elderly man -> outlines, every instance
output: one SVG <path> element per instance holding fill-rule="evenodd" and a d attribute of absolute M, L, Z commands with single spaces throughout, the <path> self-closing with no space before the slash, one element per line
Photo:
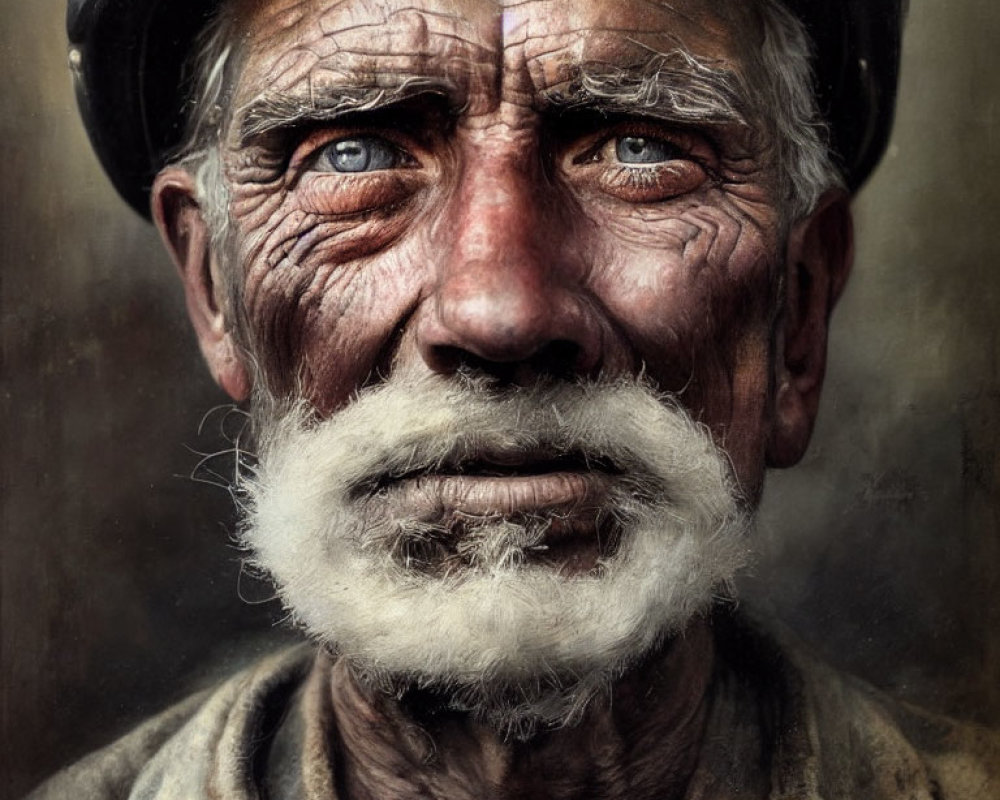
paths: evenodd
<path fill-rule="evenodd" d="M 84 1 L 71 4 L 72 58 L 94 144 L 124 197 L 151 213 L 178 268 L 204 357 L 218 384 L 252 411 L 253 435 L 235 494 L 244 513 L 241 537 L 297 621 L 320 646 L 275 656 L 169 711 L 52 780 L 38 797 L 229 798 L 980 798 L 1000 796 L 1000 750 L 993 735 L 899 706 L 740 619 L 728 603 L 767 466 L 794 465 L 808 445 L 823 379 L 828 317 L 848 275 L 852 248 L 849 197 L 878 160 L 891 116 L 899 10 L 894 4 L 760 0 L 524 0 L 230 0 L 213 9 Z"/>

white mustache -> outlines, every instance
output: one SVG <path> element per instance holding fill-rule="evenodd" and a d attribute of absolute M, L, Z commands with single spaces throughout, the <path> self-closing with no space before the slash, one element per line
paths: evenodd
<path fill-rule="evenodd" d="M 324 421 L 315 421 L 304 404 L 283 411 L 263 423 L 259 452 L 261 461 L 270 461 L 285 437 L 309 433 L 312 443 L 294 457 L 322 456 L 325 435 L 336 437 L 338 450 L 346 453 L 329 488 L 350 497 L 385 481 L 424 472 L 436 472 L 486 461 L 498 464 L 567 456 L 622 473 L 638 488 L 645 484 L 674 494 L 677 505 L 697 505 L 705 500 L 701 492 L 681 491 L 681 480 L 690 474 L 691 438 L 703 441 L 702 453 L 719 454 L 704 429 L 692 421 L 675 400 L 637 381 L 541 383 L 536 386 L 494 390 L 485 381 L 445 379 L 429 376 L 421 378 L 404 377 L 361 392 L 353 403 Z M 728 473 L 715 477 L 738 495 Z M 655 486 L 665 476 L 676 476 L 675 486 Z M 650 431 L 656 431 L 656 448 L 650 448 Z"/>
<path fill-rule="evenodd" d="M 578 716 L 593 693 L 708 606 L 746 560 L 745 533 L 750 523 L 725 461 L 708 434 L 670 400 L 638 382 L 542 384 L 531 388 L 499 390 L 477 381 L 401 375 L 361 393 L 355 401 L 326 420 L 316 420 L 302 404 L 264 426 L 258 467 L 241 484 L 247 513 L 242 534 L 258 565 L 272 574 L 285 604 L 309 632 L 353 661 L 366 674 L 441 687 L 499 727 L 523 729 L 538 722 L 563 723 Z M 589 459 L 616 473 L 624 488 L 609 495 L 609 512 L 622 521 L 621 543 L 596 572 L 563 577 L 549 567 L 511 560 L 503 548 L 531 547 L 532 530 L 502 516 L 484 535 L 500 552 L 486 569 L 459 570 L 442 576 L 407 569 L 379 542 L 392 540 L 381 532 L 415 520 L 379 517 L 367 500 L 379 485 L 397 478 L 495 459 L 515 461 L 524 454 Z M 509 707 L 512 685 L 520 705 Z"/>

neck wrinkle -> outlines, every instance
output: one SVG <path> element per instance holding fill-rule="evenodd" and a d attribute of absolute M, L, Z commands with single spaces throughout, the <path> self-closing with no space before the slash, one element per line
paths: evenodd
<path fill-rule="evenodd" d="M 714 645 L 709 623 L 699 616 L 685 630 L 625 675 L 612 689 L 610 697 L 597 697 L 578 725 L 540 733 L 526 742 L 507 742 L 466 713 L 442 712 L 421 716 L 397 699 L 368 689 L 357 680 L 345 660 L 327 661 L 324 702 L 329 704 L 328 763 L 342 800 L 383 800 L 387 798 L 440 798 L 444 800 L 567 800 L 575 797 L 590 800 L 645 799 L 680 800 L 696 765 L 707 720 L 708 692 L 714 667 Z"/>

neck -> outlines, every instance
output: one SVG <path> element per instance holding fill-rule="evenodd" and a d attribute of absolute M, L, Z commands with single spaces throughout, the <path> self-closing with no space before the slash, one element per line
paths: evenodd
<path fill-rule="evenodd" d="M 537 734 L 527 741 L 508 741 L 464 712 L 421 714 L 407 698 L 400 701 L 367 689 L 354 679 L 345 661 L 337 662 L 331 673 L 332 704 L 338 732 L 338 770 L 344 795 L 351 800 L 418 797 L 454 800 L 524 798 L 630 798 L 681 798 L 695 766 L 707 715 L 707 691 L 713 668 L 713 641 L 707 622 L 699 618 L 684 632 L 623 677 L 607 695 L 595 699 L 578 724 Z"/>

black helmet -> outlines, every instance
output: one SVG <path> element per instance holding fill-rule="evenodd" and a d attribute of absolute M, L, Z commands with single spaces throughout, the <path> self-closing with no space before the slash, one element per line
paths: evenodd
<path fill-rule="evenodd" d="M 140 214 L 149 217 L 149 191 L 153 178 L 183 135 L 183 69 L 194 40 L 211 15 L 219 0 L 69 0 L 67 18 L 70 58 L 79 106 L 94 149 L 117 191 Z M 852 191 L 858 190 L 880 160 L 889 137 L 895 104 L 902 20 L 907 0 L 785 0 L 787 7 L 803 21 L 816 46 L 815 87 L 821 110 L 831 127 L 833 151 Z"/>

